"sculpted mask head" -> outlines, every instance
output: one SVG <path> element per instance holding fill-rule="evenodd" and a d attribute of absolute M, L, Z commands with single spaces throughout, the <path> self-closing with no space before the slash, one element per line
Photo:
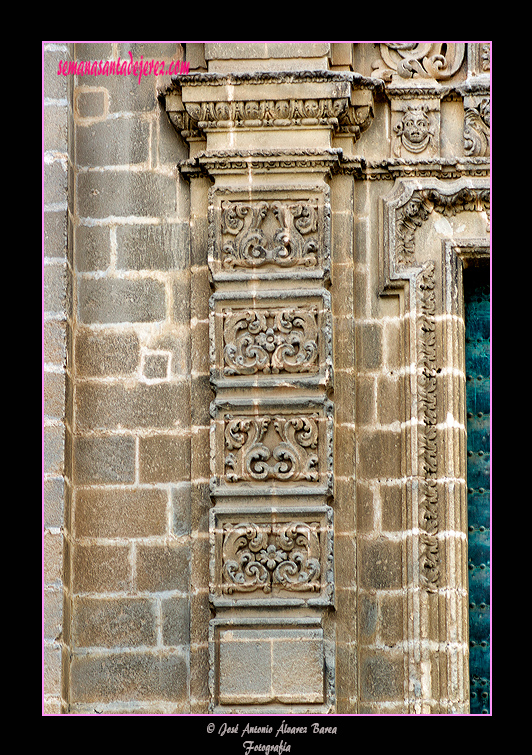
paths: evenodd
<path fill-rule="evenodd" d="M 428 145 L 433 133 L 430 125 L 430 121 L 425 107 L 408 108 L 403 116 L 402 120 L 395 126 L 394 130 L 404 147 L 410 152 L 420 152 L 425 149 Z"/>

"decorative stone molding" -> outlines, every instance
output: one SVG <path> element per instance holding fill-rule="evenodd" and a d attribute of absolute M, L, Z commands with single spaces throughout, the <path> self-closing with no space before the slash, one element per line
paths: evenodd
<path fill-rule="evenodd" d="M 411 409 L 411 416 L 405 416 L 402 462 L 406 524 L 404 557 L 409 578 L 405 593 L 404 615 L 418 618 L 407 625 L 409 697 L 413 712 L 421 712 L 417 699 L 438 699 L 447 712 L 443 700 L 448 697 L 453 712 L 467 712 L 469 693 L 467 671 L 467 525 L 465 435 L 465 379 L 461 341 L 463 330 L 461 275 L 462 261 L 489 254 L 489 182 L 485 179 L 465 178 L 445 182 L 433 178 L 399 179 L 390 195 L 383 198 L 383 236 L 381 264 L 381 292 L 400 292 L 403 309 L 404 335 L 405 405 Z M 436 692 L 437 683 L 423 676 L 423 664 L 428 662 L 429 654 L 423 643 L 432 621 L 445 628 L 440 635 L 440 652 L 446 663 L 446 671 Z"/>
<path fill-rule="evenodd" d="M 211 176 L 225 174 L 229 171 L 233 174 L 258 175 L 264 173 L 280 173 L 306 171 L 316 172 L 321 175 L 332 173 L 337 167 L 342 156 L 342 150 L 338 148 L 321 150 L 308 148 L 304 149 L 295 148 L 293 149 L 259 149 L 221 150 L 201 151 L 193 158 L 182 161 L 179 165 L 181 173 L 186 176 L 193 175 L 198 172 Z"/>
<path fill-rule="evenodd" d="M 332 403 L 326 400 L 277 399 L 264 398 L 258 408 L 244 399 L 213 403 L 211 413 L 213 419 L 211 452 L 212 466 L 211 488 L 214 495 L 270 495 L 317 494 L 326 495 L 332 493 Z"/>
<path fill-rule="evenodd" d="M 422 463 L 423 478 L 420 487 L 421 494 L 419 518 L 420 532 L 420 571 L 422 583 L 428 591 L 434 592 L 438 585 L 440 560 L 438 536 L 438 495 L 437 480 L 438 476 L 437 401 L 437 378 L 438 370 L 436 353 L 435 317 L 436 313 L 435 296 L 435 265 L 429 262 L 421 271 L 418 278 L 418 324 L 419 342 L 417 368 L 417 382 L 419 409 L 418 447 Z"/>
<path fill-rule="evenodd" d="M 432 212 L 437 212 L 448 217 L 466 211 L 472 211 L 485 212 L 488 217 L 490 202 L 489 198 L 490 193 L 488 188 L 477 189 L 469 186 L 464 187 L 449 195 L 434 189 L 427 189 L 413 192 L 408 201 L 397 213 L 396 222 L 396 229 L 395 252 L 397 256 L 397 263 L 402 265 L 415 263 L 415 233 Z"/>
<path fill-rule="evenodd" d="M 341 162 L 338 167 L 338 172 L 354 175 L 357 180 L 378 181 L 393 181 L 403 178 L 425 178 L 429 177 L 451 179 L 453 180 L 466 177 L 489 177 L 490 169 L 489 159 L 485 157 L 443 158 L 394 158 L 375 161 L 356 156 L 343 155 Z"/>

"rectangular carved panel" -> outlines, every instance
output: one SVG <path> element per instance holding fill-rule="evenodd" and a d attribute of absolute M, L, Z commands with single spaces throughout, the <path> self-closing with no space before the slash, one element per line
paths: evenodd
<path fill-rule="evenodd" d="M 313 605 L 331 604 L 333 595 L 332 544 L 332 510 L 329 506 L 311 507 L 300 506 L 276 509 L 266 506 L 251 506 L 247 504 L 242 508 L 218 509 L 211 511 L 211 598 L 216 605 L 228 604 L 235 605 L 241 601 L 264 606 L 295 602 L 300 605 L 303 601 Z"/>
<path fill-rule="evenodd" d="M 278 386 L 281 378 L 283 385 L 291 384 L 308 386 L 330 384 L 332 375 L 332 348 L 330 296 L 326 290 L 318 289 L 293 292 L 284 290 L 255 293 L 252 298 L 248 293 L 217 293 L 211 297 L 211 379 L 217 385 L 228 387 L 257 385 Z"/>
<path fill-rule="evenodd" d="M 282 190 L 254 190 L 252 195 L 248 192 L 232 192 L 227 194 L 222 190 L 211 190 L 210 216 L 212 233 L 210 238 L 209 261 L 214 280 L 252 278 L 265 279 L 296 278 L 328 278 L 330 267 L 330 212 L 328 198 L 324 191 L 294 189 L 290 191 L 284 186 Z"/>
<path fill-rule="evenodd" d="M 267 494 L 294 493 L 294 487 L 323 494 L 331 489 L 332 483 L 331 435 L 332 429 L 332 405 L 328 400 L 312 399 L 300 401 L 264 399 L 258 407 L 245 400 L 235 400 L 230 403 L 213 402 L 210 410 L 214 420 L 211 430 L 212 487 L 215 494 L 242 492 Z"/>

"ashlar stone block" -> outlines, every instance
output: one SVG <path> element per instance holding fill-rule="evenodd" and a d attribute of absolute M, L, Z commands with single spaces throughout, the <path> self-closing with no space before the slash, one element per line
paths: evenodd
<path fill-rule="evenodd" d="M 286 628 L 270 627 L 239 626 L 220 628 L 217 638 L 216 689 L 217 703 L 222 706 L 292 705 L 297 706 L 323 704 L 325 700 L 324 647 L 323 629 L 319 628 L 295 627 Z"/>

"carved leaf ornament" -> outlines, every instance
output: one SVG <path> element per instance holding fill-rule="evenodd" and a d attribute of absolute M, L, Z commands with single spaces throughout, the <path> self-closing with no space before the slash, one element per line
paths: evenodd
<path fill-rule="evenodd" d="M 252 268 L 270 264 L 286 267 L 300 265 L 311 267 L 317 265 L 318 242 L 315 234 L 317 227 L 317 204 L 305 203 L 285 204 L 277 201 L 269 202 L 264 201 L 255 203 L 226 201 L 222 203 L 222 241 L 223 263 L 225 268 L 243 267 Z M 266 217 L 274 218 L 276 229 L 268 233 L 263 227 Z"/>
<path fill-rule="evenodd" d="M 309 416 L 287 417 L 278 416 L 248 417 L 231 418 L 229 414 L 226 419 L 225 438 L 225 446 L 229 452 L 225 458 L 225 466 L 227 481 L 234 482 L 272 479 L 282 481 L 318 481 L 318 455 L 314 451 L 318 443 L 318 427 L 315 418 Z M 267 446 L 264 441 L 267 430 L 273 421 L 276 439 Z"/>
<path fill-rule="evenodd" d="M 390 43 L 379 44 L 381 60 L 374 63 L 374 75 L 389 81 L 394 72 L 402 78 L 410 79 L 414 77 L 429 78 L 437 80 L 447 80 L 458 71 L 464 59 L 465 43 L 437 43 L 433 42 L 423 43 Z"/>
<path fill-rule="evenodd" d="M 274 309 L 268 310 L 250 309 L 236 312 L 226 309 L 224 325 L 224 375 L 247 375 L 260 372 L 264 374 L 286 372 L 292 373 L 313 372 L 317 371 L 318 343 L 317 308 L 305 309 Z"/>
<path fill-rule="evenodd" d="M 260 589 L 267 593 L 272 592 L 272 586 L 277 585 L 289 590 L 305 590 L 318 591 L 321 587 L 319 579 L 321 570 L 320 561 L 319 524 L 312 523 L 291 522 L 287 524 L 267 524 L 241 523 L 237 525 L 225 525 L 222 553 L 222 575 L 224 582 L 222 588 L 225 593 L 240 591 L 248 592 Z"/>

